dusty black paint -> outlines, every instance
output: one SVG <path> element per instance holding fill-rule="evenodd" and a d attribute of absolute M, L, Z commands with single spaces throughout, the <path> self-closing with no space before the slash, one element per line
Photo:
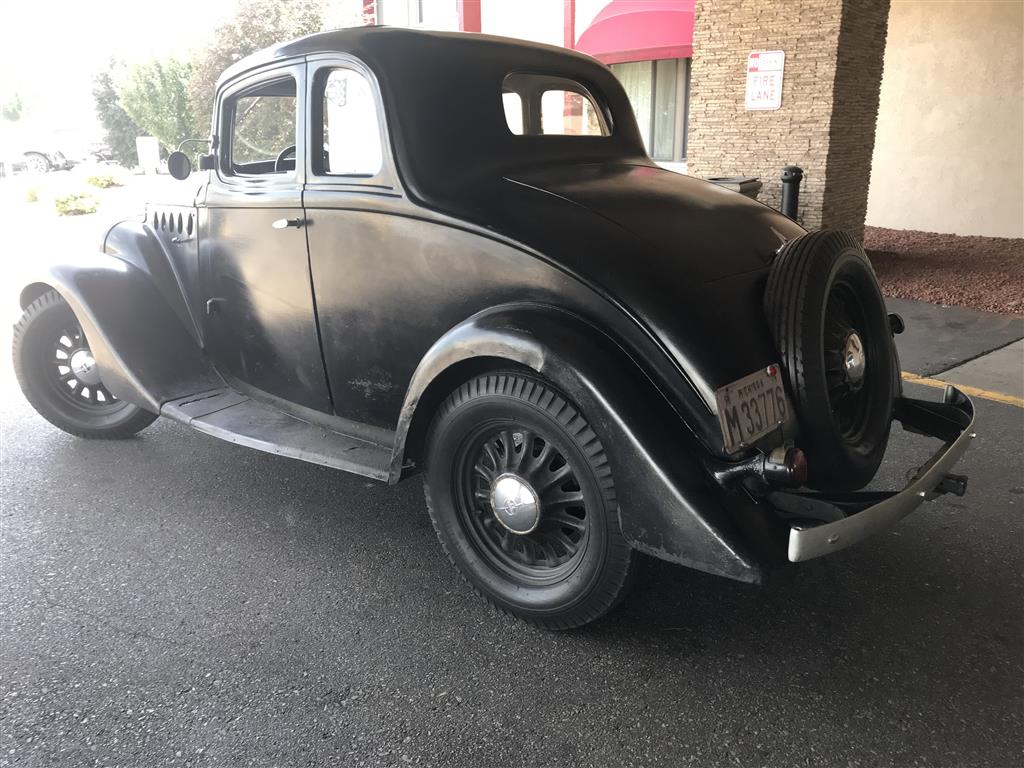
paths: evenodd
<path fill-rule="evenodd" d="M 786 529 L 761 499 L 717 487 L 704 468 L 704 458 L 723 455 L 723 439 L 712 410 L 714 390 L 778 359 L 761 310 L 765 278 L 778 247 L 804 230 L 784 216 L 737 193 L 660 169 L 645 154 L 625 92 L 607 68 L 585 56 L 550 47 L 482 36 L 367 28 L 313 35 L 246 58 L 229 69 L 219 83 L 213 130 L 221 161 L 211 164 L 190 206 L 151 206 L 142 222 L 123 222 L 109 231 L 103 251 L 82 263 L 58 265 L 24 290 L 27 297 L 44 284 L 58 288 L 80 317 L 109 390 L 120 397 L 229 439 L 291 456 L 325 456 L 325 431 L 350 437 L 374 462 L 337 465 L 394 483 L 408 472 L 407 435 L 417 448 L 442 383 L 458 372 L 524 365 L 550 379 L 582 408 L 607 448 L 620 493 L 622 530 L 634 548 L 740 581 L 760 581 L 764 562 L 779 559 Z M 309 117 L 324 70 L 351 67 L 368 76 L 379 104 L 385 162 L 374 177 L 317 176 L 308 137 L 317 135 Z M 295 166 L 280 175 L 234 176 L 223 156 L 231 94 L 286 75 L 297 83 Z M 500 97 L 503 78 L 513 72 L 532 72 L 577 80 L 595 97 L 612 129 L 608 137 L 513 136 L 506 126 Z M 277 447 L 261 421 L 262 406 L 292 415 Z M 220 413 L 189 415 L 194 396 L 228 404 Z"/>

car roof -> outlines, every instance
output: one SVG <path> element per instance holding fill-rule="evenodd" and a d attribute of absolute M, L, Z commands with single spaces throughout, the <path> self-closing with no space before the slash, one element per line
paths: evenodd
<path fill-rule="evenodd" d="M 396 163 L 405 188 L 414 197 L 444 211 L 460 213 L 476 180 L 507 176 L 510 168 L 527 165 L 601 162 L 626 159 L 649 163 L 630 104 L 622 86 L 608 68 L 589 56 L 554 46 L 475 33 L 440 32 L 376 26 L 334 30 L 307 36 L 259 51 L 235 63 L 220 77 L 219 86 L 249 71 L 282 60 L 323 53 L 346 53 L 358 59 L 374 73 L 380 88 Z M 507 127 L 501 96 L 504 79 L 510 73 L 532 73 L 571 79 L 583 85 L 612 114 L 611 136 L 516 136 Z"/>
<path fill-rule="evenodd" d="M 461 47 L 460 55 L 470 58 L 493 56 L 501 52 L 515 56 L 511 49 L 518 51 L 530 49 L 537 53 L 544 52 L 563 61 L 574 60 L 592 64 L 597 62 L 589 56 L 560 47 L 518 39 L 479 33 L 449 32 L 382 26 L 362 26 L 324 31 L 283 42 L 258 51 L 243 58 L 228 67 L 218 79 L 218 85 L 245 72 L 283 59 L 312 54 L 336 52 L 356 54 L 361 48 L 370 47 L 385 56 L 407 46 L 428 46 L 432 44 L 457 41 Z"/>

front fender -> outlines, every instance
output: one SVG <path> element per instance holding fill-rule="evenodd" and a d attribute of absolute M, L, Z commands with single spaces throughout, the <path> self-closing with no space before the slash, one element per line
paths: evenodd
<path fill-rule="evenodd" d="M 115 224 L 108 232 L 104 241 L 103 252 L 134 265 L 145 272 L 197 343 L 201 343 L 200 327 L 196 313 L 198 298 L 193 292 L 198 283 L 198 246 L 196 237 L 176 228 L 174 230 L 155 228 L 146 222 L 128 219 Z M 163 213 L 171 212 L 170 219 L 182 221 L 182 212 L 189 216 L 189 230 L 193 227 L 193 209 L 182 206 L 163 206 Z"/>
<path fill-rule="evenodd" d="M 86 253 L 51 266 L 22 291 L 23 298 L 53 288 L 67 301 L 83 329 L 105 385 L 114 396 L 157 413 L 164 401 L 223 385 L 203 355 L 193 335 L 180 316 L 168 303 L 149 274 L 131 262 L 103 253 Z"/>
<path fill-rule="evenodd" d="M 453 328 L 430 349 L 414 373 L 399 420 L 392 471 L 394 478 L 401 470 L 405 441 L 424 392 L 449 369 L 475 357 L 497 358 L 528 367 L 559 387 L 579 406 L 602 441 L 614 473 L 622 533 L 634 548 L 693 568 L 747 582 L 761 582 L 763 575 L 762 565 L 727 512 L 719 489 L 710 483 L 699 461 L 700 445 L 665 398 L 636 363 L 617 343 L 581 318 L 550 306 L 523 304 L 500 307 L 478 315 Z"/>

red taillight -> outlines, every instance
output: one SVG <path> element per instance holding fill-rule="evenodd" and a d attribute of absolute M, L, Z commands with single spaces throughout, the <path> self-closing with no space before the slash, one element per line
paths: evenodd
<path fill-rule="evenodd" d="M 794 447 L 787 450 L 784 461 L 790 477 L 790 481 L 793 487 L 799 487 L 806 483 L 808 475 L 808 465 L 806 456 L 802 450 Z"/>

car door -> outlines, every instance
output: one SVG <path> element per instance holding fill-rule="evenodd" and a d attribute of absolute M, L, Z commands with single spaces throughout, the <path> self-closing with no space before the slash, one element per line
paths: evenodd
<path fill-rule="evenodd" d="M 311 267 L 324 353 L 336 414 L 352 424 L 391 429 L 393 425 L 385 414 L 397 413 L 406 382 L 399 369 L 415 356 L 401 346 L 409 325 L 423 324 L 416 307 L 407 306 L 408 313 L 396 311 L 395 302 L 401 302 L 401 263 L 391 258 L 400 221 L 393 213 L 406 202 L 394 181 L 394 171 L 384 143 L 383 118 L 372 73 L 355 60 L 335 54 L 309 57 L 308 70 L 307 179 L 304 199 Z"/>
<path fill-rule="evenodd" d="M 312 292 L 302 200 L 305 169 L 303 143 L 299 138 L 304 120 L 304 60 L 259 71 L 224 90 L 218 101 L 218 161 L 207 191 L 208 236 L 201 243 L 202 281 L 205 289 L 204 328 L 208 351 L 219 371 L 229 382 L 243 390 L 253 389 L 284 401 L 323 412 L 331 412 L 331 402 L 320 347 Z"/>

